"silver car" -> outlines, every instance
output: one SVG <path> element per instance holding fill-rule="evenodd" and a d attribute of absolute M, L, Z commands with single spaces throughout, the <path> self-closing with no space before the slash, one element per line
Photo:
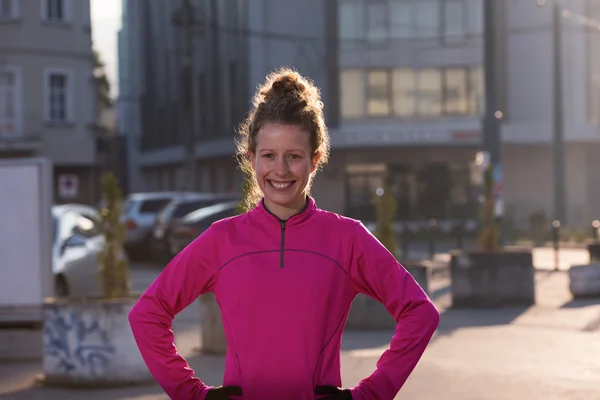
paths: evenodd
<path fill-rule="evenodd" d="M 99 227 L 99 212 L 94 208 L 89 206 L 76 204 L 66 204 L 52 206 L 53 233 L 52 260 L 55 294 L 57 296 L 91 296 L 100 294 L 101 285 L 97 278 L 99 269 L 98 254 L 103 250 L 104 238 L 101 234 Z"/>
<path fill-rule="evenodd" d="M 121 220 L 125 225 L 127 230 L 126 233 L 125 244 L 126 250 L 132 258 L 140 259 L 147 255 L 152 231 L 158 213 L 173 199 L 185 195 L 185 192 L 147 192 L 143 193 L 133 193 L 127 196 L 123 204 Z"/>

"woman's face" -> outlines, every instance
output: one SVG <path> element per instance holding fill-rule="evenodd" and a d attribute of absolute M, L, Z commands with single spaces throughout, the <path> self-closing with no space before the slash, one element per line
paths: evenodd
<path fill-rule="evenodd" d="M 310 134 L 297 125 L 288 125 L 276 123 L 267 123 L 257 132 L 256 143 L 256 152 L 250 154 L 258 184 L 264 195 L 265 202 L 270 211 L 284 219 L 277 211 L 282 209 L 295 210 L 301 209 L 305 203 L 305 198 L 312 173 L 314 173 L 319 156 L 311 157 Z"/>

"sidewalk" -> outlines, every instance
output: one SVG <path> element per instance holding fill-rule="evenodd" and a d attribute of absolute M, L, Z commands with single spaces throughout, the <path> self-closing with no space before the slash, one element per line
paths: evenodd
<path fill-rule="evenodd" d="M 536 276 L 537 288 L 537 305 L 526 309 L 460 310 L 446 309 L 450 302 L 450 295 L 443 290 L 449 283 L 444 275 L 437 276 L 431 289 L 442 294 L 434 300 L 442 314 L 441 324 L 427 351 L 397 399 L 440 400 L 598 400 L 600 390 L 600 300 L 572 301 L 567 289 L 567 274 L 563 272 L 538 271 Z M 26 364 L 0 364 L 0 400 L 68 400 L 72 399 L 155 400 L 167 398 L 156 385 L 115 389 L 85 390 L 52 389 L 33 386 L 34 379 L 41 371 L 40 363 Z M 355 385 L 374 370 L 378 358 L 386 348 L 394 332 L 389 331 L 375 332 L 346 331 L 344 335 L 342 358 L 344 386 Z M 198 355 L 193 350 L 200 342 L 197 320 L 198 304 L 193 304 L 176 318 L 175 327 L 178 348 L 189 361 L 196 374 L 209 384 L 220 384 L 225 360 L 221 357 Z"/>

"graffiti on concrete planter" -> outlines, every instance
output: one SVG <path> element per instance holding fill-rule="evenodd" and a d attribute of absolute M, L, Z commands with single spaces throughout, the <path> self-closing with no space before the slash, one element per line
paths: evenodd
<path fill-rule="evenodd" d="M 50 314 L 45 317 L 44 338 L 44 352 L 46 356 L 46 362 L 54 362 L 58 369 L 66 373 L 74 371 L 80 374 L 95 376 L 107 367 L 110 359 L 115 351 L 115 347 L 108 342 L 106 333 L 102 330 L 97 319 L 90 314 L 79 314 L 71 311 L 54 309 L 45 311 Z"/>

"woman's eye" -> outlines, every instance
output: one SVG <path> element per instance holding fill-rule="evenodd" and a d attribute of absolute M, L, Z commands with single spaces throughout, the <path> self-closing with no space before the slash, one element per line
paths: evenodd
<path fill-rule="evenodd" d="M 265 158 L 272 158 L 273 156 L 273 154 L 269 153 L 265 154 L 262 156 Z"/>
<path fill-rule="evenodd" d="M 299 159 L 300 157 L 300 156 L 295 154 L 291 154 L 290 156 L 289 154 L 289 158 L 294 159 Z"/>

